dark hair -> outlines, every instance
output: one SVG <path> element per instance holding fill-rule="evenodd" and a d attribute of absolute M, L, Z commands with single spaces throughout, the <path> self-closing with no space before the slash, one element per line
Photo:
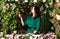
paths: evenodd
<path fill-rule="evenodd" d="M 37 15 L 37 17 L 40 16 L 40 7 L 36 6 L 32 6 L 31 9 L 34 7 L 35 12 Z"/>

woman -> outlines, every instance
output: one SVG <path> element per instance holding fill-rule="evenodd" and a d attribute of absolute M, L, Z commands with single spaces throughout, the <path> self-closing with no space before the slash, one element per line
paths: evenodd
<path fill-rule="evenodd" d="M 31 11 L 32 15 L 28 16 L 26 20 L 25 21 L 24 23 L 23 19 L 19 13 L 19 16 L 21 20 L 22 26 L 23 26 L 27 25 L 28 27 L 27 31 L 25 32 L 28 33 L 37 33 L 39 31 L 40 25 L 40 11 L 39 13 L 40 9 L 40 8 L 36 6 L 32 6 L 31 9 Z"/>

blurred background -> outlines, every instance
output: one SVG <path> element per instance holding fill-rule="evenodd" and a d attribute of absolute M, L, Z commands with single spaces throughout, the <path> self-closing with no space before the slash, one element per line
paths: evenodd
<path fill-rule="evenodd" d="M 30 13 L 30 8 L 32 5 L 36 5 L 40 7 L 41 21 L 40 33 L 45 34 L 49 32 L 53 32 L 56 33 L 59 38 L 60 38 L 60 0 L 0 0 L 0 32 L 2 32 L 6 34 L 12 34 L 10 33 L 14 30 L 16 30 L 18 34 L 24 33 L 20 31 L 22 30 L 20 29 L 21 25 L 20 18 L 19 19 L 18 15 L 20 12 L 22 16 L 24 20 L 25 20 L 28 15 L 30 15 L 31 11 Z"/>

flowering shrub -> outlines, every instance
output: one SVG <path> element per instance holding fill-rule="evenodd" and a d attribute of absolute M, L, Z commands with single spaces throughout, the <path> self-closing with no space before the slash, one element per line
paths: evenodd
<path fill-rule="evenodd" d="M 55 33 L 50 32 L 46 34 L 44 34 L 43 39 L 57 39 L 57 35 L 55 35 Z"/>

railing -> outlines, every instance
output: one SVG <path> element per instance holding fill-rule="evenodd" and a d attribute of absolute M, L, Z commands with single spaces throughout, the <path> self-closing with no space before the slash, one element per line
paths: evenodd
<path fill-rule="evenodd" d="M 57 39 L 57 35 L 56 34 L 52 32 L 48 32 L 47 34 L 16 34 L 16 32 L 15 32 L 11 34 L 5 34 L 4 36 L 3 32 L 0 32 L 0 39 Z"/>
<path fill-rule="evenodd" d="M 17 34 L 16 34 L 14 38 L 15 39 L 22 39 L 20 38 L 24 39 L 22 38 L 31 39 L 43 39 L 42 34 L 38 35 L 30 34 L 31 35 L 25 34 L 27 35 L 23 34 L 25 35 Z M 10 36 L 9 34 L 4 36 L 8 39 L 13 39 L 13 35 L 11 34 Z"/>
<path fill-rule="evenodd" d="M 17 34 L 15 30 L 13 33 L 9 34 L 5 34 L 2 32 L 0 32 L 0 39 L 43 39 L 43 34 Z"/>

